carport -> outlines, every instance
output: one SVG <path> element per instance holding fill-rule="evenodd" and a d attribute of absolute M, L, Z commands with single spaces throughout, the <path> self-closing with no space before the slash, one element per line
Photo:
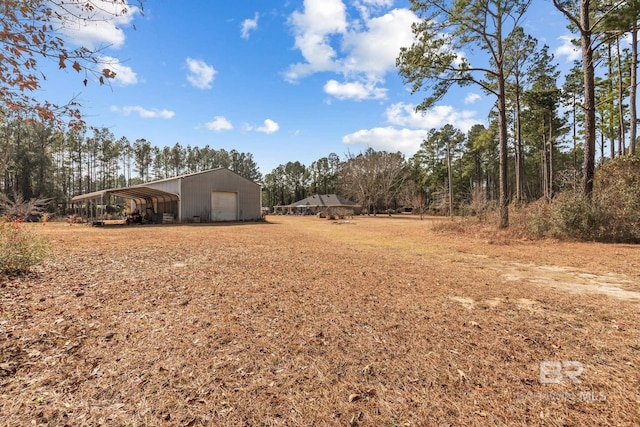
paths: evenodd
<path fill-rule="evenodd" d="M 148 216 L 148 220 L 153 223 L 172 222 L 179 218 L 179 195 L 143 185 L 129 187 L 103 190 L 76 196 L 72 198 L 74 209 L 79 215 L 91 222 L 102 222 L 112 220 L 124 220 L 124 218 L 112 218 L 107 211 L 107 207 L 111 202 L 111 197 L 119 197 L 131 201 L 130 212 L 138 211 L 142 216 Z"/>

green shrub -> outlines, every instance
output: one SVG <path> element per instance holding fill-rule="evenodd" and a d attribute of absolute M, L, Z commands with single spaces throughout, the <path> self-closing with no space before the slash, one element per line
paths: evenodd
<path fill-rule="evenodd" d="M 12 274 L 23 273 L 27 271 L 33 266 L 38 264 L 44 260 L 49 253 L 49 244 L 45 239 L 25 228 L 21 221 L 8 221 L 0 220 L 0 274 Z"/>

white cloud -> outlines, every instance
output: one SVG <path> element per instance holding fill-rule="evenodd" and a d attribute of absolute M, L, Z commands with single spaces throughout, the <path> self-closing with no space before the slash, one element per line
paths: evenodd
<path fill-rule="evenodd" d="M 213 121 L 205 123 L 205 127 L 210 130 L 215 131 L 229 130 L 233 129 L 232 124 L 225 117 L 221 116 L 216 116 Z"/>
<path fill-rule="evenodd" d="M 304 12 L 295 11 L 291 16 L 289 21 L 293 28 L 295 36 L 295 47 L 299 49 L 306 62 L 292 65 L 286 75 L 287 80 L 294 81 L 300 78 L 318 71 L 334 71 L 338 69 L 334 61 L 336 53 L 331 45 L 329 37 L 335 34 L 344 34 L 347 29 L 346 7 L 341 0 L 304 0 Z"/>
<path fill-rule="evenodd" d="M 266 119 L 263 126 L 255 129 L 256 131 L 268 134 L 276 133 L 279 129 L 279 124 L 274 121 L 270 119 Z"/>
<path fill-rule="evenodd" d="M 463 132 L 467 132 L 474 124 L 482 122 L 474 118 L 476 113 L 472 111 L 458 111 L 452 106 L 441 106 L 435 107 L 423 113 L 414 111 L 416 106 L 402 103 L 397 103 L 390 106 L 386 111 L 387 119 L 391 126 L 360 130 L 343 137 L 343 142 L 350 145 L 357 144 L 368 146 L 378 150 L 399 151 L 408 156 L 415 154 L 426 136 L 429 130 L 435 128 L 440 128 L 446 124 L 451 124 Z"/>
<path fill-rule="evenodd" d="M 351 31 L 344 36 L 342 47 L 346 55 L 343 60 L 343 72 L 373 74 L 380 77 L 390 71 L 395 71 L 395 62 L 401 47 L 411 45 L 414 39 L 411 29 L 411 24 L 418 21 L 417 15 L 406 9 L 395 9 L 379 17 L 372 18 L 366 22 L 366 27 L 364 31 Z"/>
<path fill-rule="evenodd" d="M 425 130 L 413 130 L 405 128 L 399 129 L 390 126 L 388 127 L 381 127 L 370 129 L 363 129 L 343 137 L 343 143 L 350 145 L 356 144 L 365 145 L 379 151 L 382 150 L 393 152 L 399 151 L 407 155 L 413 155 L 419 148 L 427 133 Z"/>
<path fill-rule="evenodd" d="M 342 75 L 347 82 L 339 83 L 334 78 L 325 85 L 325 92 L 340 99 L 380 99 L 386 97 L 386 90 L 377 86 L 384 80 L 384 75 L 389 72 L 395 72 L 395 61 L 401 46 L 410 46 L 414 39 L 410 24 L 420 21 L 418 17 L 408 9 L 394 9 L 382 15 L 380 11 L 393 5 L 392 0 L 357 0 L 354 4 L 360 16 L 349 21 L 345 4 L 342 0 L 305 0 L 303 10 L 294 12 L 289 21 L 295 36 L 295 46 L 301 53 L 305 61 L 290 65 L 285 74 L 285 79 L 292 83 L 316 72 L 333 72 Z"/>
<path fill-rule="evenodd" d="M 370 14 L 377 10 L 385 8 L 389 8 L 393 6 L 394 0 L 354 0 L 354 5 L 359 11 L 365 20 L 369 18 Z"/>
<path fill-rule="evenodd" d="M 76 1 L 69 1 L 52 6 L 57 13 L 61 16 L 58 20 L 62 32 L 69 40 L 78 45 L 94 49 L 106 44 L 114 48 L 119 48 L 124 44 L 125 36 L 122 27 L 130 25 L 134 18 L 140 11 L 136 6 L 129 5 L 128 1 L 92 0 L 92 10 L 88 10 L 83 6 L 86 2 Z M 59 5 L 63 3 L 63 8 Z"/>
<path fill-rule="evenodd" d="M 560 36 L 558 39 L 562 41 L 562 44 L 556 49 L 555 54 L 556 57 L 560 57 L 565 56 L 567 62 L 572 62 L 576 60 L 580 59 L 581 55 L 580 49 L 572 43 L 572 36 Z"/>
<path fill-rule="evenodd" d="M 187 79 L 194 87 L 201 89 L 210 89 L 215 76 L 217 72 L 214 68 L 203 61 L 190 58 L 187 58 L 186 61 L 188 70 Z"/>
<path fill-rule="evenodd" d="M 465 98 L 463 102 L 465 103 L 463 104 L 472 104 L 481 99 L 481 97 L 479 94 L 475 93 L 469 93 Z"/>
<path fill-rule="evenodd" d="M 106 47 L 119 48 L 124 44 L 126 37 L 122 28 L 130 25 L 140 11 L 138 7 L 129 5 L 128 1 L 96 0 L 91 1 L 91 10 L 86 9 L 85 2 L 73 1 L 51 3 L 50 5 L 54 11 L 53 23 L 59 25 L 63 37 L 73 44 L 95 50 L 102 49 Z M 100 75 L 105 67 L 117 74 L 113 81 L 124 86 L 138 83 L 137 74 L 129 67 L 121 64 L 118 59 L 110 56 L 100 56 L 96 58 L 98 66 L 95 71 Z"/>
<path fill-rule="evenodd" d="M 437 106 L 425 112 L 416 112 L 414 105 L 401 103 L 397 103 L 390 106 L 386 111 L 387 121 L 393 125 L 402 126 L 406 126 L 411 128 L 429 130 L 435 128 L 439 128 L 447 124 L 451 124 L 465 133 L 475 124 L 483 122 L 475 118 L 476 112 L 467 110 L 459 111 L 451 106 Z"/>
<path fill-rule="evenodd" d="M 125 115 L 130 115 L 134 113 L 137 113 L 139 117 L 144 119 L 151 118 L 170 119 L 175 116 L 175 112 L 165 109 L 160 110 L 158 109 L 148 109 L 141 106 L 125 106 L 121 108 L 116 106 L 111 106 L 110 110 L 114 112 L 120 112 Z"/>
<path fill-rule="evenodd" d="M 252 131 L 261 132 L 266 134 L 270 134 L 274 133 L 278 131 L 280 127 L 278 123 L 270 119 L 265 119 L 263 126 L 257 127 L 247 124 L 244 125 L 244 131 L 250 132 Z"/>
<path fill-rule="evenodd" d="M 245 19 L 242 24 L 241 27 L 241 37 L 245 39 L 249 39 L 250 33 L 252 31 L 257 29 L 258 28 L 258 24 L 259 14 L 255 13 L 254 19 Z"/>
<path fill-rule="evenodd" d="M 324 92 L 341 100 L 350 99 L 359 101 L 369 99 L 382 99 L 386 98 L 387 89 L 376 87 L 375 83 L 368 82 L 366 83 L 358 82 L 340 83 L 335 80 L 329 80 L 324 87 Z"/>
<path fill-rule="evenodd" d="M 118 83 L 124 86 L 131 85 L 138 83 L 137 74 L 129 67 L 124 65 L 116 58 L 108 56 L 101 56 L 98 60 L 100 68 L 99 73 L 103 68 L 107 68 L 112 71 L 116 73 L 114 80 L 114 82 Z"/>
<path fill-rule="evenodd" d="M 381 7 L 386 6 L 384 7 L 389 7 L 393 5 L 394 1 L 395 0 L 360 0 L 361 3 L 365 5 Z"/>

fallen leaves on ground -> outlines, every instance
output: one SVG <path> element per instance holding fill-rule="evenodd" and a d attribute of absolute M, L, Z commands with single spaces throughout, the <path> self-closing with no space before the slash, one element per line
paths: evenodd
<path fill-rule="evenodd" d="M 51 260 L 28 275 L 0 279 L 0 424 L 10 426 L 37 425 L 128 425 L 132 426 L 297 425 L 421 426 L 426 425 L 601 425 L 632 426 L 640 417 L 640 335 L 637 298 L 640 261 L 635 246 L 523 241 L 502 236 L 499 244 L 470 234 L 433 232 L 431 219 L 354 217 L 347 227 L 337 227 L 329 221 L 310 217 L 268 217 L 268 222 L 218 225 L 126 226 L 98 228 L 51 223 L 37 230 L 51 240 L 55 253 Z M 517 278 L 501 273 L 506 265 L 516 265 L 519 272 L 551 265 L 557 266 L 565 284 L 568 272 L 625 279 L 616 284 L 630 292 L 626 300 L 595 292 L 573 293 L 522 274 Z M 556 384 L 541 383 L 539 367 L 542 361 L 576 361 L 585 366 L 578 385 L 569 380 Z"/>

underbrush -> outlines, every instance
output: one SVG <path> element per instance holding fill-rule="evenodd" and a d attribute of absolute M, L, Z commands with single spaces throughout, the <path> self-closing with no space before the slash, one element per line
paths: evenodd
<path fill-rule="evenodd" d="M 558 194 L 551 203 L 539 201 L 526 207 L 524 223 L 528 230 L 537 236 L 592 241 L 622 243 L 640 243 L 640 158 L 624 156 L 607 162 L 597 170 L 592 197 L 588 198 L 581 194 L 568 191 Z"/>
<path fill-rule="evenodd" d="M 27 272 L 30 268 L 42 262 L 47 256 L 49 252 L 49 245 L 47 240 L 28 229 L 24 225 L 20 220 L 9 221 L 0 219 L 0 275 L 7 274 L 18 274 Z"/>
<path fill-rule="evenodd" d="M 569 190 L 558 193 L 550 203 L 545 199 L 519 206 L 514 204 L 510 207 L 509 228 L 508 233 L 514 237 L 543 238 L 553 238 L 565 240 L 593 241 L 615 243 L 640 243 L 640 158 L 624 156 L 607 162 L 597 170 L 592 196 L 589 198 L 580 193 Z M 438 229 L 453 231 L 475 231 L 482 230 L 486 233 L 495 233 L 499 218 L 497 208 L 481 210 L 482 214 L 463 218 L 462 223 L 440 224 Z"/>

